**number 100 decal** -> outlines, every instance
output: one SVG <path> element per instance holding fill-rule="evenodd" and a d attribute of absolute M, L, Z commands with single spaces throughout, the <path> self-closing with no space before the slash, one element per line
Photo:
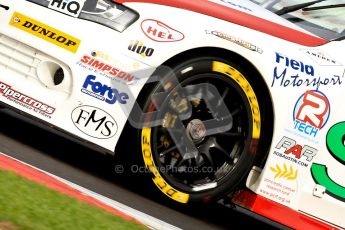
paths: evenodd
<path fill-rule="evenodd" d="M 326 193 L 331 196 L 341 201 L 345 201 L 345 184 L 341 185 L 332 179 L 328 174 L 326 166 L 321 164 L 313 163 L 311 169 L 311 173 L 316 183 L 326 188 Z M 331 127 L 327 134 L 326 141 L 327 147 L 330 154 L 339 162 L 345 166 L 345 147 L 344 143 L 345 137 L 345 122 L 341 122 L 336 124 Z"/>

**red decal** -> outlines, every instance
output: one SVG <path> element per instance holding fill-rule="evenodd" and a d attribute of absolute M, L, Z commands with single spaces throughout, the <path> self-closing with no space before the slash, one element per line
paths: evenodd
<path fill-rule="evenodd" d="M 159 42 L 174 42 L 179 41 L 184 39 L 184 34 L 159 21 L 152 19 L 145 19 L 141 24 L 142 31 L 143 31 L 146 36 L 152 40 Z"/>

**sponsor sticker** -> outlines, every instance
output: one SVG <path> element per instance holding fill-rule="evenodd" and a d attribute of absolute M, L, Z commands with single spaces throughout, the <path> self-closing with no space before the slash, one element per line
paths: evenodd
<path fill-rule="evenodd" d="M 54 113 L 55 109 L 55 108 L 52 107 L 33 98 L 13 89 L 11 86 L 6 84 L 2 82 L 0 82 L 0 95 L 1 93 L 3 97 L 5 97 L 9 100 L 27 109 L 35 112 L 46 117 L 51 118 L 50 115 Z"/>
<path fill-rule="evenodd" d="M 136 53 L 141 55 L 143 57 L 149 57 L 153 55 L 154 51 L 154 49 L 152 48 L 150 48 L 144 45 L 144 43 L 139 41 L 131 41 L 130 45 L 128 46 L 128 50 L 129 50 Z"/>
<path fill-rule="evenodd" d="M 322 86 L 342 85 L 343 82 L 340 76 L 335 74 L 332 76 L 320 76 L 316 71 L 313 65 L 303 62 L 305 61 L 298 60 L 276 52 L 275 57 L 276 66 L 273 71 L 273 78 L 272 82 L 271 87 L 276 86 L 285 87 L 283 88 L 291 87 L 295 88 L 296 87 L 306 86 L 315 88 L 317 90 Z"/>
<path fill-rule="evenodd" d="M 87 55 L 83 55 L 80 60 L 80 61 L 77 62 L 77 65 L 81 67 L 89 70 L 100 75 L 108 78 L 112 80 L 120 80 L 125 82 L 129 84 L 134 82 L 138 79 L 135 76 L 120 69 L 119 68 L 91 56 Z"/>
<path fill-rule="evenodd" d="M 109 114 L 103 110 L 92 106 L 84 105 L 75 108 L 72 112 L 71 117 L 73 123 L 80 131 L 89 136 L 99 139 L 108 139 L 112 137 L 116 134 L 117 130 L 117 124 L 113 117 Z"/>
<path fill-rule="evenodd" d="M 330 103 L 328 99 L 324 94 L 319 91 L 313 91 L 309 90 L 300 97 L 296 103 L 293 113 L 294 125 L 294 129 L 307 135 L 312 137 L 316 137 L 318 131 L 324 127 L 327 122 L 330 115 Z"/>
<path fill-rule="evenodd" d="M 80 40 L 65 33 L 47 25 L 17 12 L 15 12 L 12 17 L 9 23 L 12 26 L 16 28 L 26 32 L 42 39 L 48 42 L 60 47 L 73 53 L 76 53 L 81 41 Z"/>
<path fill-rule="evenodd" d="M 141 24 L 141 26 L 142 30 L 147 37 L 154 41 L 159 42 L 173 42 L 180 41 L 184 39 L 184 34 L 161 22 L 157 20 L 151 19 L 145 19 Z"/>
<path fill-rule="evenodd" d="M 97 80 L 96 76 L 92 75 L 88 75 L 86 78 L 82 88 L 81 91 L 82 92 L 99 100 L 104 101 L 109 104 L 114 104 L 117 102 L 121 104 L 126 104 L 129 98 L 128 94 L 127 94 L 123 92 L 119 92 L 119 90 L 111 87 L 98 81 Z"/>
<path fill-rule="evenodd" d="M 283 158 L 291 162 L 304 167 L 309 167 L 312 161 L 317 154 L 318 150 L 315 148 L 308 145 L 305 145 L 297 144 L 297 141 L 291 138 L 284 136 L 278 143 L 275 147 L 275 152 L 274 150 L 273 154 L 281 158 Z"/>
<path fill-rule="evenodd" d="M 274 179 L 279 178 L 285 179 L 288 180 L 296 180 L 298 175 L 298 169 L 295 170 L 290 164 L 289 168 L 285 163 L 281 166 L 277 164 L 273 167 L 271 165 L 270 169 L 274 174 Z"/>
<path fill-rule="evenodd" d="M 293 206 L 297 199 L 298 184 L 299 170 L 290 165 L 285 164 L 275 163 L 269 167 L 269 172 L 264 179 L 259 189 L 259 193 L 270 199 L 288 206 Z"/>
<path fill-rule="evenodd" d="M 110 55 L 108 53 L 101 51 L 97 50 L 99 51 L 92 51 L 91 54 L 92 57 L 101 59 L 113 65 L 121 67 L 123 69 L 137 70 L 140 69 L 141 65 L 141 63 L 134 61 L 133 63 L 133 59 L 126 60 L 125 61 L 123 56 L 122 55 L 121 59 Z"/>
<path fill-rule="evenodd" d="M 217 31 L 213 31 L 205 30 L 206 34 L 215 36 L 231 42 L 232 42 L 241 46 L 252 51 L 258 52 L 258 53 L 262 54 L 263 52 L 263 50 L 257 46 L 250 43 L 239 38 L 229 35 L 228 34 Z"/>
<path fill-rule="evenodd" d="M 314 61 L 320 65 L 323 66 L 341 66 L 343 65 L 333 58 L 328 54 L 318 49 L 302 49 L 301 51 L 303 52 Z"/>
<path fill-rule="evenodd" d="M 78 17 L 84 5 L 85 1 L 86 0 L 50 0 L 49 3 L 48 8 L 53 9 L 57 11 L 61 12 L 74 17 Z"/>

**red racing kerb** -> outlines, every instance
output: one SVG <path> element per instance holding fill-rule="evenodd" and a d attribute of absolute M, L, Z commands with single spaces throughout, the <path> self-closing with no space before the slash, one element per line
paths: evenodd
<path fill-rule="evenodd" d="M 211 2 L 207 0 L 112 0 L 115 2 L 122 4 L 132 2 L 144 3 L 148 3 L 169 6 L 192 11 L 217 18 L 237 24 L 248 28 L 268 34 L 291 42 L 305 46 L 319 46 L 328 43 L 329 41 L 288 27 L 263 19 L 241 11 L 234 9 L 215 3 Z"/>
<path fill-rule="evenodd" d="M 27 165 L 23 164 L 0 153 L 0 169 L 13 172 L 30 180 L 50 188 L 71 197 L 90 204 L 105 210 L 129 221 L 133 221 L 139 224 L 143 224 L 137 220 L 116 209 L 109 206 L 99 201 L 94 198 L 84 194 L 82 192 L 75 189 L 42 172 Z"/>

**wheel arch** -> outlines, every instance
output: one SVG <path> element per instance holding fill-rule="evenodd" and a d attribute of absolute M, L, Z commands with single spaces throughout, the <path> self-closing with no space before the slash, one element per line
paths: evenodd
<path fill-rule="evenodd" d="M 259 142 L 257 154 L 255 158 L 254 165 L 259 167 L 263 167 L 266 161 L 273 134 L 273 120 L 274 116 L 273 109 L 273 104 L 269 89 L 262 76 L 254 65 L 248 60 L 244 57 L 234 52 L 225 49 L 212 47 L 203 47 L 199 48 L 196 48 L 182 52 L 164 61 L 161 65 L 165 66 L 172 67 L 180 63 L 193 57 L 204 56 L 210 56 L 215 57 L 222 58 L 226 60 L 230 60 L 240 66 L 243 66 L 246 70 L 245 72 L 249 73 L 249 76 L 255 76 L 248 80 L 255 81 L 253 80 L 260 79 L 253 84 L 255 92 L 259 92 L 258 98 L 261 103 L 260 107 L 263 108 L 264 115 L 262 121 L 261 125 L 266 127 L 262 131 L 262 137 Z M 115 151 L 121 148 L 121 139 L 125 138 L 129 135 L 127 130 L 131 129 L 132 130 L 128 132 L 133 132 L 133 129 L 130 128 L 130 124 L 127 121 L 125 126 L 121 133 L 119 142 L 115 148 Z M 150 88 L 143 88 L 138 97 L 137 100 L 138 104 L 143 106 L 145 99 L 149 96 Z M 263 99 L 265 102 L 269 103 L 263 103 Z"/>

